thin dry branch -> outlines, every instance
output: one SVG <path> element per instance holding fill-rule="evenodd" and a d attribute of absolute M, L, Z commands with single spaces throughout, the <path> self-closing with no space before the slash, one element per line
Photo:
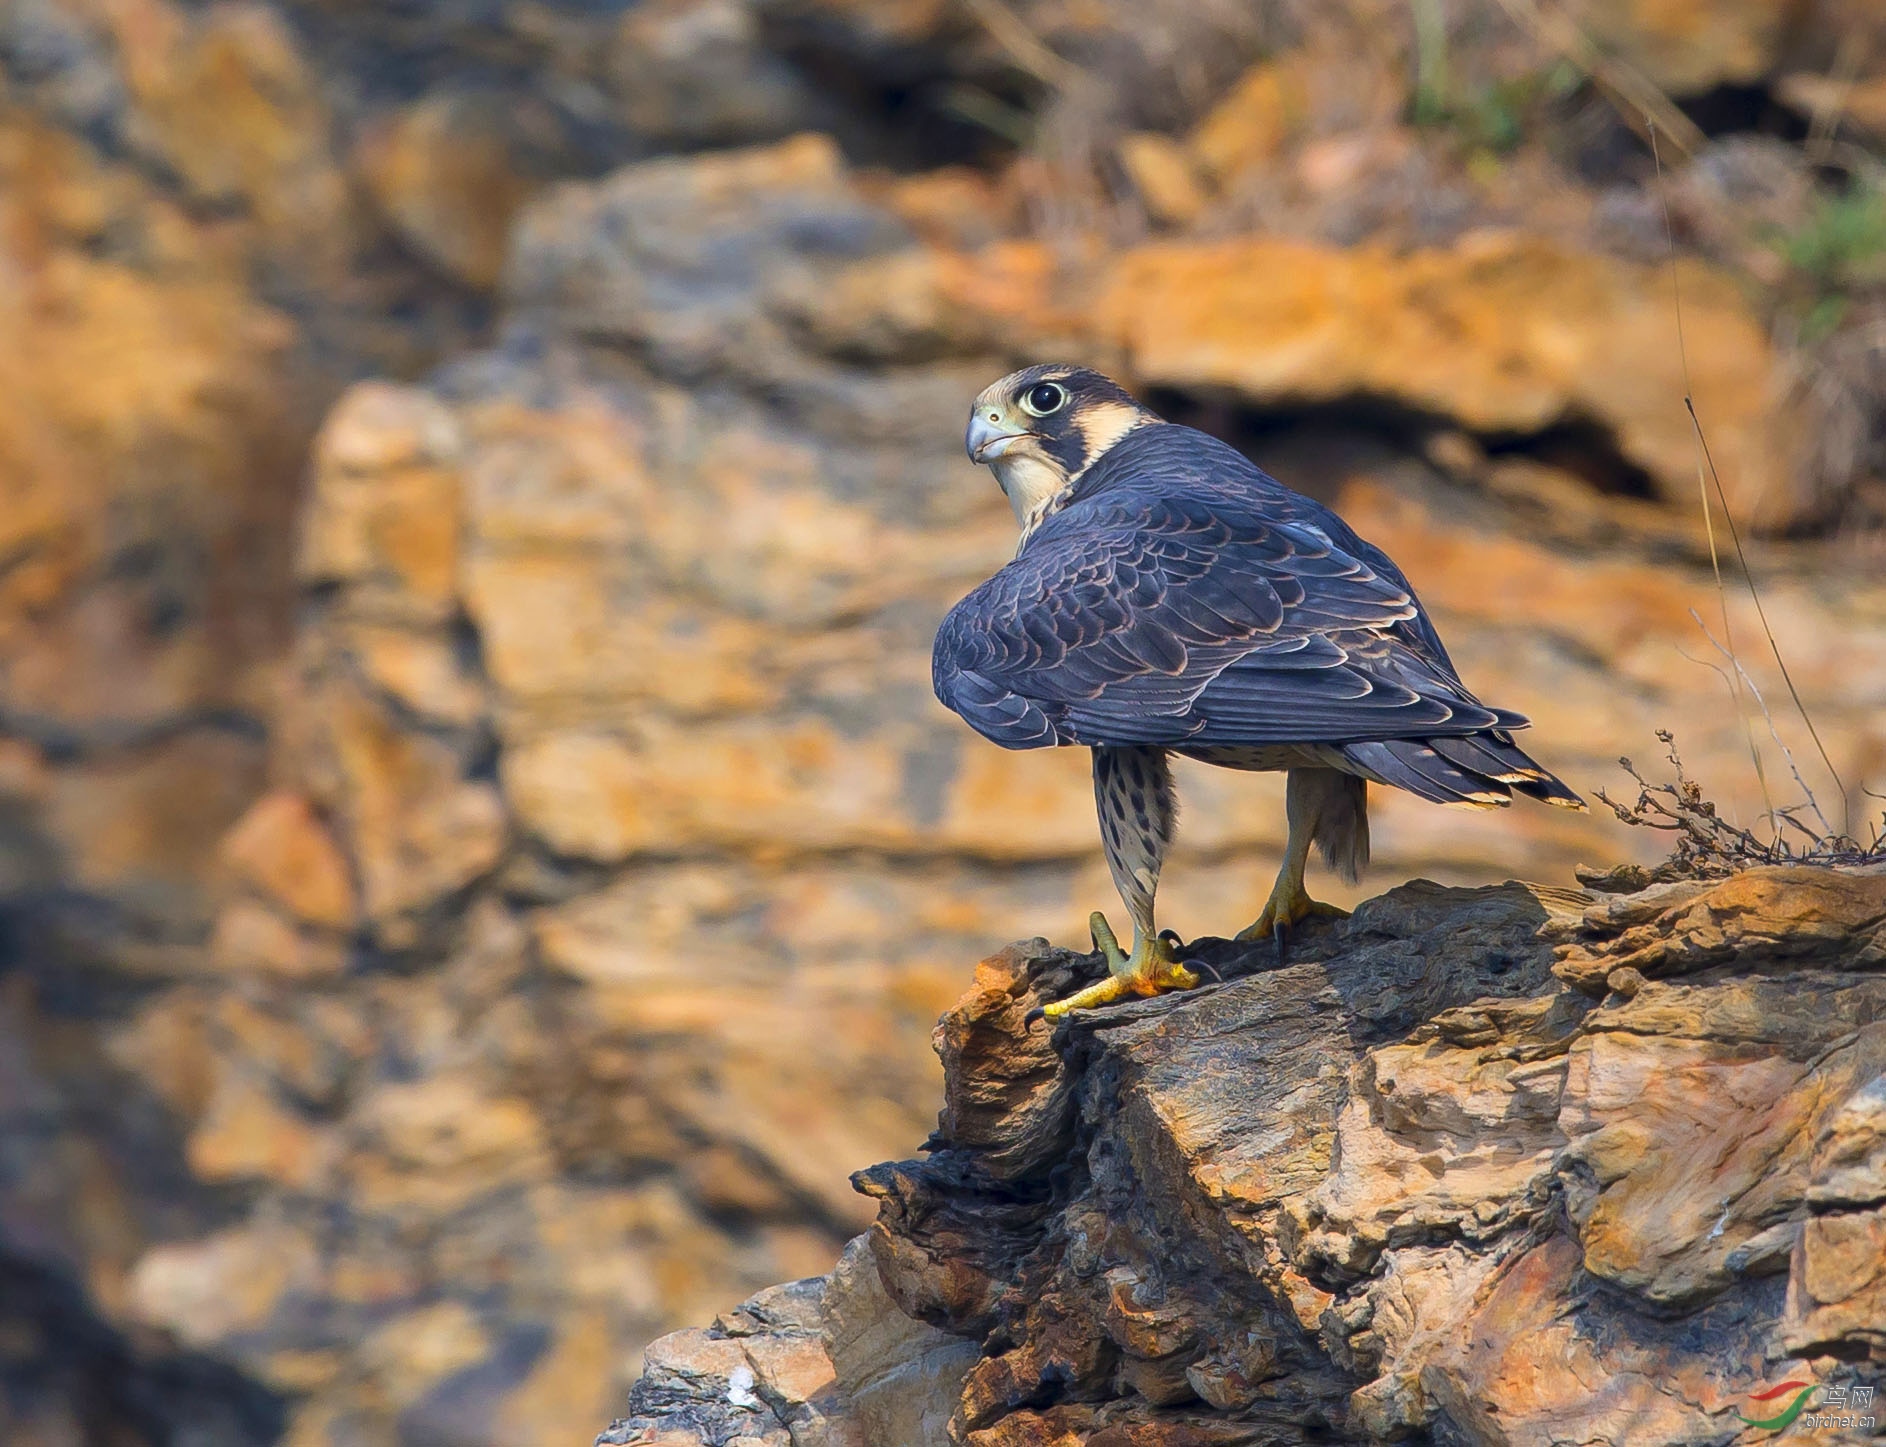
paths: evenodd
<path fill-rule="evenodd" d="M 1087 73 L 1051 49 L 1004 0 L 960 0 L 964 8 L 1019 68 L 1044 85 L 1063 94 L 1083 89 L 1094 83 Z"/>
<path fill-rule="evenodd" d="M 1698 782 L 1687 776 L 1670 731 L 1656 731 L 1675 776 L 1674 782 L 1652 783 L 1625 757 L 1618 761 L 1639 787 L 1637 800 L 1623 804 L 1599 788 L 1593 792 L 1623 823 L 1674 835 L 1674 850 L 1667 861 L 1649 874 L 1654 879 L 1721 877 L 1752 866 L 1793 864 L 1856 865 L 1886 863 L 1886 833 L 1875 827 L 1871 843 L 1865 845 L 1844 833 L 1816 829 L 1798 818 L 1795 806 L 1776 809 L 1773 817 L 1800 838 L 1798 845 L 1783 832 L 1766 841 L 1725 819 Z"/>
<path fill-rule="evenodd" d="M 1719 604 L 1724 638 L 1731 661 L 1735 660 L 1733 632 L 1717 542 L 1707 480 L 1708 453 L 1699 418 L 1691 400 L 1692 388 L 1682 307 L 1682 295 L 1667 183 L 1663 170 L 1656 122 L 1646 117 L 1663 222 L 1680 366 L 1684 385 L 1684 402 L 1694 430 L 1699 498 Z M 1738 668 L 1726 676 L 1767 812 L 1774 813 L 1764 763 L 1741 697 Z"/>
<path fill-rule="evenodd" d="M 1842 795 L 1843 807 L 1847 807 L 1848 791 L 1797 688 L 1767 617 L 1765 606 L 1744 548 L 1697 414 L 1693 397 L 1686 395 L 1685 400 L 1719 503 L 1759 621 L 1780 675 L 1825 767 Z"/>
<path fill-rule="evenodd" d="M 1738 674 L 1754 699 L 1767 725 L 1771 738 L 1784 757 L 1794 778 L 1819 822 L 1823 834 L 1831 835 L 1835 832 L 1820 807 L 1813 791 L 1801 773 L 1794 755 L 1781 736 L 1772 713 L 1759 687 L 1733 652 L 1712 635 L 1698 612 L 1692 608 L 1689 613 L 1708 641 Z M 1785 817 L 1777 812 L 1777 819 Z"/>
<path fill-rule="evenodd" d="M 1663 132 L 1685 156 L 1697 154 L 1706 142 L 1704 133 L 1652 80 L 1623 60 L 1606 53 L 1572 17 L 1556 6 L 1547 7 L 1536 0 L 1497 0 L 1518 26 L 1531 32 L 1550 49 L 1589 77 L 1627 123 L 1634 127 L 1644 122 Z"/>

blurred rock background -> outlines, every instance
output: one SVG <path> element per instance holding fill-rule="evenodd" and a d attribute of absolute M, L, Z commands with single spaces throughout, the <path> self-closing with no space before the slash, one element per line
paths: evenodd
<path fill-rule="evenodd" d="M 776 1280 L 822 1271 L 870 1212 L 845 1175 L 921 1140 L 937 1104 L 928 1029 L 982 954 L 1019 935 L 1078 942 L 1086 910 L 1109 901 L 1083 759 L 987 748 L 929 700 L 927 640 L 943 610 L 1013 550 L 1008 507 L 958 450 L 967 399 L 1008 367 L 1049 355 L 1096 363 L 1343 512 L 1408 568 L 1478 691 L 1535 718 L 1537 754 L 1587 793 L 1673 728 L 1688 764 L 1745 821 L 1801 792 L 1746 687 L 1738 700 L 1692 608 L 1739 654 L 1824 812 L 1864 836 L 1886 768 L 1886 17 L 1864 0 L 1357 0 L 1122 4 L 1112 0 L 396 0 L 4 0 L 0 21 L 0 1436 L 18 1444 L 522 1444 L 587 1440 L 637 1372 L 642 1343 Z M 1564 880 L 1573 862 L 1655 857 L 1661 841 L 1540 810 L 1468 818 L 1381 798 L 1372 893 L 1402 878 Z M 1192 772 L 1165 918 L 1184 934 L 1228 933 L 1255 914 L 1282 831 L 1276 781 Z M 1688 386 L 1774 629 L 1847 797 L 1790 712 L 1720 513 L 1704 529 Z"/>

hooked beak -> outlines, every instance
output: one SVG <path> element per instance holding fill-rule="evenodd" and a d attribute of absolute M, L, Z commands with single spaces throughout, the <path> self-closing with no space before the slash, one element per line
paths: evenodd
<path fill-rule="evenodd" d="M 971 460 L 978 464 L 987 464 L 1003 456 L 1017 443 L 1035 435 L 1027 430 L 1006 430 L 1001 423 L 991 420 L 987 413 L 978 410 L 971 418 L 966 435 L 966 447 Z"/>

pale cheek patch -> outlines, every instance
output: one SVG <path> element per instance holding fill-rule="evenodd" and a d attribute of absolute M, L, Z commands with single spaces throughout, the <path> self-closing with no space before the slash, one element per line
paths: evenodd
<path fill-rule="evenodd" d="M 1154 419 L 1151 414 L 1137 406 L 1121 402 L 1090 403 L 1073 419 L 1083 441 L 1085 462 L 1089 464 L 1100 457 L 1128 433 Z"/>

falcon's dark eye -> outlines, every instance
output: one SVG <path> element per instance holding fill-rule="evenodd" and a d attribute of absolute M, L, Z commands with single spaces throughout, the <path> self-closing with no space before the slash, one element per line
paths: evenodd
<path fill-rule="evenodd" d="M 1046 416 L 1060 409 L 1067 402 L 1068 394 L 1064 388 L 1052 382 L 1043 382 L 1030 389 L 1023 399 L 1023 408 L 1034 416 Z"/>

